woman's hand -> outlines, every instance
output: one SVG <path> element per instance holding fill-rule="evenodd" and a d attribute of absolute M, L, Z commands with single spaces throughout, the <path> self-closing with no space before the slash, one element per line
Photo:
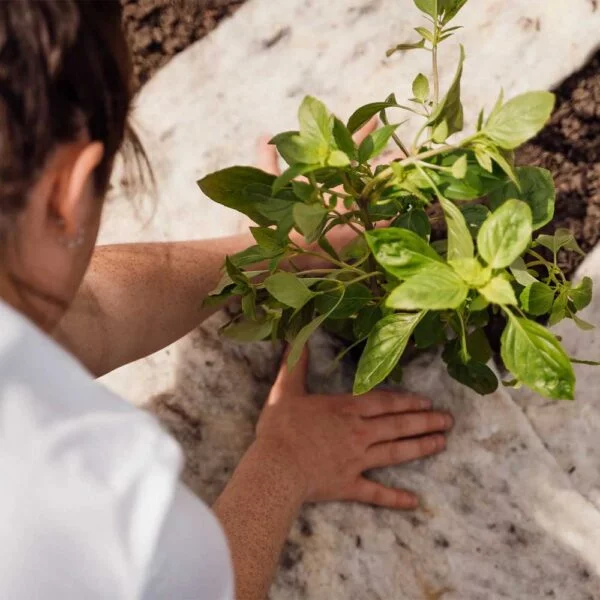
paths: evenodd
<path fill-rule="evenodd" d="M 308 357 L 306 351 L 297 366 L 290 372 L 284 364 L 273 387 L 258 424 L 256 446 L 266 453 L 277 453 L 279 459 L 287 462 L 303 486 L 305 502 L 340 500 L 356 501 L 397 509 L 415 509 L 419 503 L 416 494 L 407 491 L 389 488 L 365 478 L 362 473 L 370 469 L 405 463 L 441 452 L 445 447 L 445 433 L 451 429 L 454 421 L 449 414 L 431 410 L 431 401 L 418 395 L 376 391 L 357 397 L 346 395 L 307 395 L 305 384 Z"/>

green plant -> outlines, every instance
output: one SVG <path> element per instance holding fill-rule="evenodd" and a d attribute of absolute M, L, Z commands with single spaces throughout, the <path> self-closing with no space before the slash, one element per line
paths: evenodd
<path fill-rule="evenodd" d="M 346 123 L 331 114 L 321 102 L 308 96 L 299 109 L 300 130 L 281 133 L 271 140 L 289 167 L 279 178 L 250 167 L 233 167 L 209 175 L 197 183 L 212 200 L 244 213 L 257 224 L 251 230 L 257 244 L 227 259 L 223 280 L 208 302 L 218 303 L 232 296 L 241 296 L 242 313 L 223 329 L 225 334 L 239 340 L 286 339 L 291 342 L 290 365 L 297 360 L 305 343 L 317 328 L 324 326 L 346 339 L 349 347 L 364 345 L 355 380 L 354 393 L 363 394 L 395 373 L 408 344 L 422 350 L 443 344 L 443 356 L 452 377 L 485 395 L 497 389 L 497 377 L 487 365 L 493 354 L 485 331 L 490 320 L 502 322 L 501 358 L 515 380 L 504 385 L 525 385 L 548 398 L 573 399 L 575 380 L 572 363 L 553 334 L 544 327 L 568 317 L 584 330 L 591 327 L 576 315 L 591 302 L 592 282 L 587 277 L 577 287 L 567 281 L 557 264 L 558 250 L 581 252 L 569 231 L 531 237 L 553 219 L 555 194 L 551 173 L 536 167 L 514 167 L 513 150 L 537 133 L 549 119 L 556 100 L 550 92 L 528 92 L 505 103 L 502 93 L 490 114 L 480 113 L 475 132 L 459 140 L 455 135 L 463 130 L 463 109 L 460 97 L 464 52 L 462 45 L 456 75 L 445 95 L 439 95 L 438 49 L 459 27 L 449 25 L 467 0 L 413 0 L 430 25 L 416 28 L 420 40 L 398 46 L 387 54 L 421 48 L 431 53 L 433 69 L 431 79 L 420 73 L 413 82 L 413 97 L 406 106 L 398 103 L 395 96 L 359 108 Z M 410 147 L 402 141 L 387 115 L 391 109 L 423 117 L 423 124 Z M 357 229 L 357 239 L 338 254 L 325 235 L 339 224 Z M 378 113 L 383 124 L 357 147 L 351 135 Z M 393 140 L 405 157 L 374 168 L 371 163 Z M 293 266 L 300 257 L 308 254 L 327 259 L 330 267 L 306 270 Z M 435 204 L 445 219 L 445 231 L 432 241 L 432 225 L 437 226 Z M 305 249 L 290 239 L 292 229 L 302 233 L 312 249 Z M 260 270 L 247 270 L 258 262 L 268 265 Z M 288 271 L 280 269 L 285 259 Z"/>

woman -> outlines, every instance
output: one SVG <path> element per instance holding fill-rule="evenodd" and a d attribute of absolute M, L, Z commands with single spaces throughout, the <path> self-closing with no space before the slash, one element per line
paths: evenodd
<path fill-rule="evenodd" d="M 324 397 L 306 394 L 304 383 L 307 356 L 292 373 L 283 366 L 264 408 L 253 443 L 211 512 L 178 481 L 182 458 L 177 445 L 148 414 L 138 411 L 94 382 L 92 378 L 162 348 L 197 326 L 208 314 L 198 307 L 218 280 L 224 257 L 251 244 L 247 235 L 220 240 L 94 248 L 113 161 L 118 150 L 138 147 L 127 126 L 130 70 L 118 1 L 57 0 L 15 0 L 0 3 L 0 428 L 0 473 L 4 487 L 0 499 L 0 597 L 13 600 L 43 598 L 108 598 L 231 599 L 235 596 L 242 600 L 264 598 L 283 543 L 302 503 L 336 500 L 357 501 L 398 509 L 416 508 L 418 498 L 406 491 L 388 489 L 361 476 L 366 469 L 401 463 L 442 451 L 452 417 L 430 410 L 430 402 L 417 396 L 378 392 L 356 399 L 347 395 Z"/>

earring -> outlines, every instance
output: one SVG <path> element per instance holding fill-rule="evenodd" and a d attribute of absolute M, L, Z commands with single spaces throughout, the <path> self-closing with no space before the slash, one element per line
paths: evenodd
<path fill-rule="evenodd" d="M 76 236 L 70 239 L 65 239 L 65 244 L 68 249 L 74 249 L 82 246 L 85 240 L 85 231 L 83 227 L 79 227 Z"/>

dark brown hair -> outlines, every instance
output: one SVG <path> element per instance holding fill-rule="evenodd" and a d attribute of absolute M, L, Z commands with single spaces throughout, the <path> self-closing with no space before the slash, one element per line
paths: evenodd
<path fill-rule="evenodd" d="M 86 130 L 91 138 L 105 144 L 105 156 L 94 175 L 99 194 L 106 191 L 114 158 L 125 140 L 138 153 L 142 148 L 127 123 L 131 99 L 131 63 L 127 44 L 121 25 L 121 6 L 119 0 L 2 0 L 0 4 L 0 215 L 12 215 L 24 208 L 28 191 L 36 181 L 53 149 L 60 143 L 74 140 Z"/>

